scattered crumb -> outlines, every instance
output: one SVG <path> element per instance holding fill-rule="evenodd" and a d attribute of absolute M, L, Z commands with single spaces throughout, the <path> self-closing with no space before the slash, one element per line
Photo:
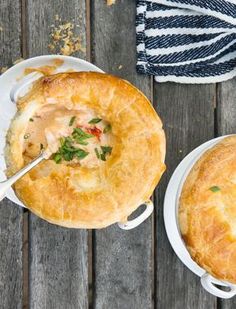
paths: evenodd
<path fill-rule="evenodd" d="M 19 58 L 17 59 L 13 62 L 13 66 L 14 65 L 23 61 L 25 59 L 23 58 Z"/>
<path fill-rule="evenodd" d="M 107 5 L 110 6 L 114 4 L 115 4 L 116 0 L 107 0 Z"/>
<path fill-rule="evenodd" d="M 2 67 L 0 71 L 1 73 L 5 73 L 3 72 L 7 71 L 8 67 Z"/>
<path fill-rule="evenodd" d="M 21 58 L 16 59 L 9 67 L 7 67 L 8 66 L 2 67 L 0 69 L 0 74 L 1 74 L 8 70 L 8 68 L 11 67 L 11 66 L 23 61 L 25 59 Z"/>
<path fill-rule="evenodd" d="M 180 153 L 184 152 L 180 149 L 179 152 Z"/>
<path fill-rule="evenodd" d="M 51 41 L 49 45 L 48 46 L 49 50 L 54 52 L 55 53 L 66 55 L 70 55 L 78 51 L 86 52 L 84 51 L 86 51 L 84 47 L 82 47 L 81 41 L 81 37 L 78 35 L 76 35 L 74 30 L 75 26 L 73 23 L 69 22 L 60 23 L 57 21 L 61 21 L 61 18 L 57 15 L 55 15 L 55 24 L 51 25 L 51 30 L 50 37 Z"/>
<path fill-rule="evenodd" d="M 118 68 L 119 70 L 123 68 L 122 64 L 121 66 L 120 64 Z"/>
<path fill-rule="evenodd" d="M 52 44 L 49 44 L 48 47 L 52 52 L 55 48 L 56 47 Z"/>
<path fill-rule="evenodd" d="M 4 31 L 3 30 L 3 27 L 0 26 L 0 32 Z"/>

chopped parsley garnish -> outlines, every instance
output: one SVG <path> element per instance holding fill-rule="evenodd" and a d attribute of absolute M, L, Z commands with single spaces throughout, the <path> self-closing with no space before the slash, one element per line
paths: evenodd
<path fill-rule="evenodd" d="M 24 139 L 28 139 L 30 137 L 30 133 L 26 133 L 24 136 Z"/>
<path fill-rule="evenodd" d="M 216 192 L 220 191 L 220 188 L 217 186 L 212 186 L 210 189 L 211 191 L 215 193 Z"/>
<path fill-rule="evenodd" d="M 103 131 L 103 133 L 107 133 L 111 131 L 111 129 L 112 129 L 110 124 L 107 124 Z"/>
<path fill-rule="evenodd" d="M 62 158 L 62 155 L 59 153 L 55 153 L 53 157 L 54 160 L 57 164 L 61 162 Z"/>
<path fill-rule="evenodd" d="M 73 128 L 73 131 L 71 136 L 64 137 L 60 138 L 60 146 L 57 152 L 53 155 L 53 159 L 56 163 L 60 163 L 63 160 L 68 161 L 72 161 L 76 157 L 79 161 L 87 156 L 90 153 L 85 150 L 81 148 L 78 147 L 78 143 L 80 145 L 87 145 L 88 143 L 87 139 L 95 137 L 94 136 L 94 135 L 84 131 L 83 129 L 79 128 Z M 107 157 L 107 155 L 110 155 L 112 151 L 112 147 L 108 146 L 100 146 L 100 149 L 96 148 L 94 150 L 96 154 L 97 158 L 103 161 L 106 161 Z M 72 121 L 69 123 L 73 123 Z"/>
<path fill-rule="evenodd" d="M 101 146 L 102 151 L 104 155 L 109 154 L 111 154 L 112 150 L 112 147 L 108 146 Z"/>
<path fill-rule="evenodd" d="M 65 147 L 70 148 L 72 145 L 73 141 L 71 137 L 69 135 L 68 137 L 64 137 L 60 138 L 60 143 L 62 147 Z"/>
<path fill-rule="evenodd" d="M 83 131 L 81 128 L 74 128 L 74 130 L 72 134 L 73 137 L 75 141 L 79 144 L 83 145 L 87 145 L 89 143 L 86 140 L 95 136 L 93 135 Z"/>
<path fill-rule="evenodd" d="M 88 145 L 88 142 L 87 142 L 82 139 L 77 138 L 79 139 L 76 140 L 78 144 L 83 145 Z"/>
<path fill-rule="evenodd" d="M 74 116 L 70 119 L 69 126 L 72 126 L 73 125 L 76 118 L 76 116 Z"/>
<path fill-rule="evenodd" d="M 100 159 L 100 155 L 98 149 L 97 148 L 93 149 L 95 150 L 96 155 L 98 159 Z"/>
<path fill-rule="evenodd" d="M 95 151 L 97 158 L 103 160 L 101 161 L 106 161 L 106 156 L 109 154 L 110 155 L 112 151 L 112 147 L 108 146 L 101 146 L 101 151 L 100 153 L 96 147 L 95 150 Z"/>
<path fill-rule="evenodd" d="M 101 153 L 100 155 L 100 159 L 103 161 L 106 161 L 106 157 L 105 154 Z"/>
<path fill-rule="evenodd" d="M 87 123 L 92 124 L 96 124 L 102 121 L 102 119 L 98 118 L 94 118 L 92 119 Z"/>
<path fill-rule="evenodd" d="M 35 120 L 32 118 L 30 118 L 29 121 L 33 122 Z"/>
<path fill-rule="evenodd" d="M 94 137 L 95 136 L 84 131 L 80 128 L 74 128 L 74 130 L 72 134 L 73 138 L 75 139 L 79 138 L 80 139 L 86 139 Z"/>
<path fill-rule="evenodd" d="M 82 149 L 78 149 L 78 151 L 74 154 L 76 155 L 78 159 L 82 159 L 86 157 L 89 153 Z"/>
<path fill-rule="evenodd" d="M 69 161 L 73 160 L 74 156 L 74 153 L 73 152 L 65 151 L 61 151 L 62 153 L 61 154 L 62 156 L 65 161 Z"/>
<path fill-rule="evenodd" d="M 61 145 L 57 152 L 54 154 L 53 158 L 56 163 L 60 163 L 62 159 L 66 161 L 70 161 L 74 159 L 75 157 L 79 159 L 80 160 L 86 157 L 89 153 L 84 150 L 80 148 L 76 148 L 73 144 L 73 141 L 71 137 L 60 138 L 60 143 Z"/>

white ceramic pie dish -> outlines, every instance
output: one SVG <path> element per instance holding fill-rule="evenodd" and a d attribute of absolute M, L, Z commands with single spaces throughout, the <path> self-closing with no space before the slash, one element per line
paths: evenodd
<path fill-rule="evenodd" d="M 178 221 L 178 215 L 179 199 L 184 182 L 192 167 L 205 151 L 212 147 L 227 136 L 220 136 L 222 137 L 215 138 L 206 142 L 195 149 L 182 160 L 175 170 L 168 184 L 164 201 L 164 221 L 167 235 L 172 247 L 179 258 L 189 269 L 201 278 L 200 281 L 205 290 L 215 296 L 223 298 L 230 298 L 236 295 L 236 285 L 218 280 L 210 275 L 202 268 L 193 261 L 185 245 L 180 233 Z M 216 286 L 227 287 L 227 291 L 223 290 Z"/>
<path fill-rule="evenodd" d="M 64 72 L 69 70 L 78 71 L 88 71 L 103 72 L 101 69 L 86 61 L 76 58 L 67 56 L 55 55 L 47 55 L 28 59 L 16 64 L 0 76 L 0 89 L 5 90 L 1 92 L 0 117 L 0 179 L 3 180 L 7 178 L 4 173 L 6 166 L 4 156 L 4 151 L 6 139 L 5 139 L 8 128 L 12 119 L 16 112 L 16 106 L 15 102 L 18 95 L 24 93 L 34 80 L 42 76 L 40 73 L 34 72 L 24 77 L 24 72 L 26 68 L 33 68 L 42 67 L 48 65 L 54 65 L 53 60 L 58 59 L 63 60 L 63 64 L 56 69 L 54 73 Z M 118 223 L 118 226 L 122 229 L 127 230 L 132 229 L 138 226 L 152 214 L 153 210 L 153 202 L 148 201 L 142 204 L 146 206 L 144 211 L 139 216 L 132 220 L 122 223 Z M 15 203 L 23 207 L 27 207 L 17 198 L 12 188 L 6 193 L 6 197 Z"/>

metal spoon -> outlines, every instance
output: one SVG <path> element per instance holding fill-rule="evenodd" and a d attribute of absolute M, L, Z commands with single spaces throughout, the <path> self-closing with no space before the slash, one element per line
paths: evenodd
<path fill-rule="evenodd" d="M 48 159 L 51 154 L 49 150 L 46 149 L 46 150 L 40 152 L 39 156 L 37 157 L 31 162 L 27 165 L 25 166 L 15 174 L 6 180 L 1 182 L 0 183 L 0 201 L 4 198 L 7 190 L 19 179 L 23 176 L 34 167 L 39 164 L 39 163 L 45 159 Z"/>

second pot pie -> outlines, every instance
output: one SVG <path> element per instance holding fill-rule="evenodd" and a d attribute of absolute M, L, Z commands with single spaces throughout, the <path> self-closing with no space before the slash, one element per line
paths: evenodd
<path fill-rule="evenodd" d="M 141 204 L 150 197 L 161 176 L 165 169 L 164 161 L 165 153 L 165 137 L 161 122 L 148 100 L 142 93 L 129 83 L 116 77 L 105 74 L 92 72 L 81 72 L 79 73 L 64 73 L 43 77 L 35 83 L 29 93 L 19 100 L 17 105 L 18 111 L 8 131 L 6 152 L 7 170 L 8 176 L 13 174 L 39 154 L 41 148 L 49 147 L 53 154 L 50 159 L 41 163 L 17 182 L 14 187 L 16 194 L 31 211 L 47 221 L 67 227 L 88 228 L 101 228 L 116 222 L 123 221 Z"/>
<path fill-rule="evenodd" d="M 193 259 L 209 273 L 218 279 L 230 282 L 236 284 L 236 135 L 226 138 L 204 153 L 194 166 L 185 181 L 180 198 L 179 220 L 182 236 Z"/>

